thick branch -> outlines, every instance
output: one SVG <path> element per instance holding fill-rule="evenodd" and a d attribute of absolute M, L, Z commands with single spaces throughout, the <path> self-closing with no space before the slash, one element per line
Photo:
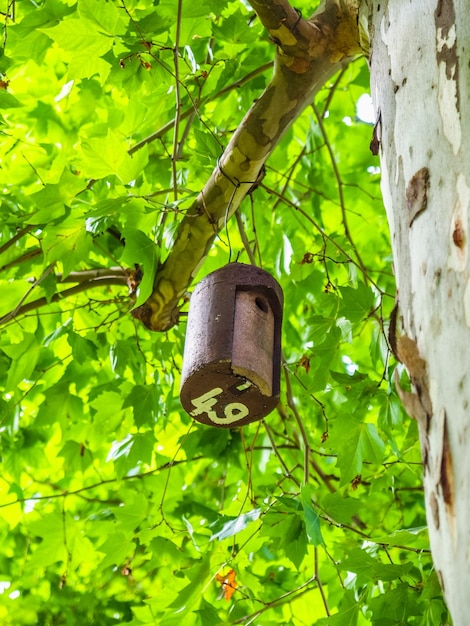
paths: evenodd
<path fill-rule="evenodd" d="M 263 24 L 269 33 L 271 40 L 278 45 L 284 55 L 292 57 L 304 56 L 312 57 L 310 50 L 315 46 L 324 45 L 326 41 L 319 24 L 316 20 L 309 21 L 303 19 L 300 12 L 291 6 L 287 0 L 251 0 L 251 4 Z"/>
<path fill-rule="evenodd" d="M 205 186 L 180 223 L 175 243 L 169 255 L 157 273 L 153 293 L 144 305 L 134 310 L 133 314 L 151 330 L 166 331 L 178 321 L 178 304 L 208 253 L 215 237 L 238 207 L 260 175 L 263 165 L 285 132 L 312 99 L 317 90 L 348 61 L 360 52 L 358 43 L 357 12 L 340 0 L 330 0 L 307 21 L 286 3 L 279 0 L 252 3 L 266 21 L 269 8 L 280 7 L 276 22 L 269 26 L 271 35 L 279 47 L 276 55 L 273 79 L 242 121 Z M 280 31 L 274 27 L 281 24 Z"/>

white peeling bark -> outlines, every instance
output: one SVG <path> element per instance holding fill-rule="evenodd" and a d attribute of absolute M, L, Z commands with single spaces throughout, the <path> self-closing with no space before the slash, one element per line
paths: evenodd
<path fill-rule="evenodd" d="M 398 291 L 398 330 L 397 353 L 407 367 L 414 386 L 415 395 L 403 394 L 408 409 L 419 421 L 423 457 L 426 506 L 433 558 L 455 626 L 467 626 L 470 597 L 470 271 L 468 253 L 470 186 L 470 13 L 468 0 L 369 0 L 368 12 L 371 56 L 371 91 L 381 122 L 377 128 L 382 169 L 382 189 L 390 226 Z"/>

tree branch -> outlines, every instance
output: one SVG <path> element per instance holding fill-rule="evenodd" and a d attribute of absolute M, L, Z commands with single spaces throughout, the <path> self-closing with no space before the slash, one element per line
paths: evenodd
<path fill-rule="evenodd" d="M 325 44 L 326 40 L 319 25 L 302 18 L 301 12 L 293 7 L 287 0 L 250 0 L 250 3 L 269 34 L 272 41 L 281 49 L 283 54 L 292 58 L 302 56 L 311 57 L 310 47 Z"/>
<path fill-rule="evenodd" d="M 157 272 L 153 293 L 143 305 L 133 311 L 133 315 L 144 323 L 150 330 L 165 331 L 177 323 L 179 314 L 178 304 L 204 260 L 217 234 L 233 214 L 258 178 L 265 162 L 291 124 L 301 113 L 321 86 L 343 66 L 360 52 L 357 22 L 357 6 L 355 11 L 341 0 L 329 0 L 307 22 L 285 0 L 272 0 L 260 2 L 254 0 L 252 4 L 268 23 L 267 14 L 272 7 L 279 7 L 276 23 L 269 22 L 270 35 L 279 47 L 276 55 L 272 80 L 258 100 L 254 103 L 235 133 L 205 186 L 180 223 L 172 250 Z"/>
<path fill-rule="evenodd" d="M 0 247 L 0 255 L 4 253 L 7 249 L 13 245 L 20 239 L 27 234 L 34 228 L 33 225 L 29 225 L 17 231 L 13 237 Z"/>
<path fill-rule="evenodd" d="M 39 248 L 34 248 L 26 251 L 19 257 L 11 261 L 0 267 L 0 271 L 4 271 L 11 268 L 21 264 L 33 258 L 42 254 L 42 250 Z M 7 245 L 6 243 L 4 247 Z"/>
<path fill-rule="evenodd" d="M 61 274 L 56 274 L 55 276 L 58 282 L 63 283 L 81 283 L 93 280 L 94 279 L 104 279 L 106 278 L 119 280 L 116 284 L 127 284 L 130 271 L 119 267 L 112 267 L 110 268 L 100 268 L 85 270 L 71 272 L 65 276 Z"/>
<path fill-rule="evenodd" d="M 106 286 L 117 285 L 122 286 L 127 284 L 127 278 L 116 276 L 105 276 L 83 281 L 68 289 L 56 293 L 50 298 L 43 297 L 28 303 L 21 305 L 0 318 L 0 326 L 19 316 L 52 303 L 58 302 L 64 299 L 93 288 Z"/>

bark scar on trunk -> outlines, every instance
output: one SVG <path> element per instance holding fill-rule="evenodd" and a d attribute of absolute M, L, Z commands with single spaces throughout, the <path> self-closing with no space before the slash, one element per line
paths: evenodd
<path fill-rule="evenodd" d="M 436 530 L 440 529 L 439 507 L 437 498 L 435 493 L 431 492 L 429 503 L 430 508 L 432 517 Z"/>
<path fill-rule="evenodd" d="M 445 69 L 446 78 L 455 82 L 455 87 L 456 109 L 460 112 L 459 70 L 459 62 L 457 50 L 456 23 L 456 15 L 453 0 L 439 0 L 437 7 L 434 14 L 436 31 L 437 48 L 436 57 L 438 65 L 443 64 Z"/>
<path fill-rule="evenodd" d="M 449 514 L 453 516 L 454 494 L 454 475 L 452 454 L 450 449 L 449 440 L 447 420 L 447 415 L 445 412 L 444 416 L 442 453 L 439 484 L 441 488 L 444 501 Z"/>
<path fill-rule="evenodd" d="M 409 226 L 411 226 L 418 215 L 424 211 L 427 207 L 428 192 L 429 186 L 429 171 L 427 167 L 423 167 L 415 173 L 409 182 L 406 191 L 407 206 L 409 213 Z"/>
<path fill-rule="evenodd" d="M 425 470 L 428 465 L 429 440 L 428 436 L 430 424 L 433 412 L 429 389 L 429 385 L 426 364 L 425 360 L 421 358 L 418 347 L 415 341 L 406 335 L 402 335 L 396 341 L 397 355 L 399 359 L 406 367 L 409 373 L 411 382 L 415 390 L 415 393 L 411 393 L 404 390 L 400 387 L 397 371 L 395 374 L 395 382 L 398 394 L 405 408 L 410 416 L 417 420 L 420 433 L 423 463 Z"/>
<path fill-rule="evenodd" d="M 379 108 L 376 122 L 373 129 L 373 135 L 370 144 L 370 152 L 376 157 L 379 153 L 381 142 L 381 112 Z"/>

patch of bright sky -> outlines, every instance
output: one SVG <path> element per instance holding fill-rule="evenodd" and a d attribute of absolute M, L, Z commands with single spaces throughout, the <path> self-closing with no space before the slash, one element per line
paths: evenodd
<path fill-rule="evenodd" d="M 358 367 L 358 365 L 353 362 L 347 355 L 342 355 L 342 360 L 345 365 L 346 370 L 348 374 L 352 375 L 357 371 Z"/>
<path fill-rule="evenodd" d="M 376 120 L 376 113 L 375 113 L 371 97 L 369 94 L 364 94 L 360 96 L 357 102 L 356 109 L 356 113 L 359 120 L 366 123 L 371 124 L 375 124 Z"/>
<path fill-rule="evenodd" d="M 54 98 L 55 102 L 58 102 L 69 95 L 74 85 L 74 80 L 71 80 L 66 83 L 63 86 L 59 94 Z"/>
<path fill-rule="evenodd" d="M 375 124 L 376 119 L 376 115 L 373 107 L 372 100 L 369 94 L 363 94 L 358 100 L 356 104 L 356 119 L 364 123 L 369 124 Z M 342 120 L 345 125 L 349 126 L 353 126 L 353 119 L 349 116 L 345 116 Z"/>

